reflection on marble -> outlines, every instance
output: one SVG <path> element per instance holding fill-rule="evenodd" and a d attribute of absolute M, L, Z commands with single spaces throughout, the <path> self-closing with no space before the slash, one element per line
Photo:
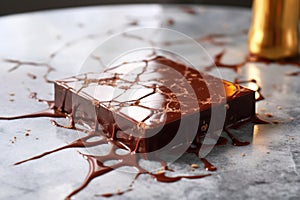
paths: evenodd
<path fill-rule="evenodd" d="M 45 105 L 37 103 L 28 97 L 30 91 L 37 92 L 41 98 L 53 99 L 53 85 L 45 82 L 43 76 L 46 72 L 45 63 L 56 69 L 47 76 L 51 80 L 77 75 L 86 58 L 99 44 L 113 34 L 137 27 L 165 27 L 179 31 L 198 40 L 212 57 L 226 49 L 221 62 L 229 64 L 240 63 L 247 55 L 247 36 L 245 32 L 249 27 L 251 13 L 249 9 L 194 6 L 195 14 L 184 12 L 178 6 L 142 5 L 134 6 L 113 6 L 93 7 L 47 11 L 8 16 L 0 18 L 0 50 L 0 74 L 1 116 L 9 116 L 44 109 Z M 233 132 L 241 139 L 252 140 L 250 145 L 245 147 L 234 147 L 230 145 L 216 148 L 208 155 L 208 159 L 218 167 L 218 171 L 214 172 L 212 176 L 197 180 L 184 180 L 170 184 L 158 183 L 146 176 L 141 176 L 135 185 L 136 189 L 114 199 L 151 199 L 155 198 L 174 199 L 198 199 L 298 199 L 300 192 L 300 128 L 299 123 L 300 103 L 299 99 L 300 91 L 299 76 L 289 76 L 285 74 L 300 70 L 297 66 L 285 64 L 245 63 L 236 74 L 232 69 L 222 68 L 210 72 L 217 74 L 221 73 L 223 78 L 232 81 L 237 78 L 241 80 L 256 79 L 266 99 L 257 103 L 257 112 L 263 118 L 274 123 L 267 125 L 254 125 L 253 130 L 253 138 L 248 126 Z M 37 154 L 63 145 L 79 133 L 60 129 L 51 125 L 48 118 L 0 121 L 0 149 L 1 153 L 0 176 L 0 199 L 63 199 L 67 194 L 80 185 L 88 170 L 88 165 L 76 150 L 66 150 L 50 156 L 18 166 L 13 166 L 13 163 Z M 125 189 L 132 179 L 133 175 L 116 171 L 94 180 L 87 189 L 77 195 L 75 199 L 99 199 L 93 195 Z M 201 167 L 192 171 L 190 165 L 194 163 L 202 166 L 197 157 L 188 154 L 183 156 L 171 166 L 180 173 L 206 173 Z M 4 59 L 12 59 L 24 61 L 16 71 L 8 71 L 17 64 Z M 30 130 L 29 136 L 25 135 L 26 130 Z M 35 75 L 35 80 L 28 73 Z M 67 123 L 64 119 L 61 123 Z"/>

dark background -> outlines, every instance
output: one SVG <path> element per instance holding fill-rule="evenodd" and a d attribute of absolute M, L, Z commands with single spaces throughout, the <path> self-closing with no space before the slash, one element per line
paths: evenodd
<path fill-rule="evenodd" d="M 237 6 L 250 7 L 253 0 L 190 0 L 186 1 L 180 0 L 0 0 L 0 15 L 4 15 L 16 13 L 26 12 L 40 10 L 53 9 L 57 8 L 74 7 L 82 6 L 97 5 L 117 4 L 138 3 L 159 3 L 166 4 L 170 3 L 187 4 L 203 4 L 233 6 Z"/>

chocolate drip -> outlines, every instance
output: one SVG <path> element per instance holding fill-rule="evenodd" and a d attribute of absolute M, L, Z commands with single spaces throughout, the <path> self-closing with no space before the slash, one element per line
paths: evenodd
<path fill-rule="evenodd" d="M 212 164 L 206 159 L 204 158 L 200 158 L 200 160 L 204 165 L 204 169 L 208 171 L 216 171 L 217 169 L 217 167 L 216 167 Z M 199 154 L 199 153 L 201 149 L 202 146 L 203 148 L 203 144 L 198 143 L 198 145 L 196 142 L 197 147 L 195 148 L 190 147 L 187 151 L 188 153 L 192 153 L 196 155 L 198 158 Z"/>
<path fill-rule="evenodd" d="M 204 164 L 205 165 L 205 169 L 208 171 L 216 171 L 217 169 L 215 166 L 210 163 L 207 159 L 203 158 L 201 158 L 201 160 Z"/>
<path fill-rule="evenodd" d="M 230 138 L 232 141 L 232 145 L 235 146 L 246 146 L 250 144 L 250 142 L 246 142 L 240 141 L 231 133 L 230 133 L 228 129 L 224 128 L 224 130 Z"/>
<path fill-rule="evenodd" d="M 90 139 L 94 137 L 98 137 L 98 135 L 94 134 L 92 135 L 88 135 L 79 139 L 76 140 L 69 144 L 55 149 L 50 151 L 45 152 L 36 156 L 32 157 L 28 159 L 23 160 L 19 162 L 17 162 L 13 165 L 19 165 L 29 161 L 35 160 L 51 154 L 65 149 L 74 148 L 80 148 L 91 147 L 99 145 L 106 143 L 106 139 L 101 139 L 97 141 L 89 142 L 87 141 Z"/>
<path fill-rule="evenodd" d="M 37 97 L 37 93 L 33 92 L 31 92 L 29 96 L 31 98 L 35 99 L 36 101 L 44 103 L 48 105 L 48 109 L 47 109 L 40 111 L 35 112 L 28 114 L 14 116 L 8 117 L 0 117 L 0 120 L 12 120 L 28 118 L 48 117 L 57 118 L 63 118 L 67 117 L 67 114 L 62 112 L 55 108 L 53 100 L 47 100 L 41 99 Z"/>
<path fill-rule="evenodd" d="M 153 173 L 145 170 L 138 164 L 138 159 L 137 161 L 136 156 L 134 153 L 130 153 L 123 157 L 122 161 L 112 166 L 105 166 L 99 157 L 97 157 L 90 155 L 83 155 L 89 163 L 90 169 L 88 174 L 85 180 L 82 185 L 69 194 L 65 199 L 67 200 L 82 190 L 95 178 L 105 174 L 114 170 L 120 167 L 128 165 L 137 168 L 139 172 L 137 174 L 132 183 L 127 190 L 121 191 L 123 192 L 111 193 L 107 193 L 99 195 L 99 194 L 96 196 L 110 197 L 116 195 L 121 195 L 132 190 L 133 184 L 136 179 L 142 174 L 149 174 L 151 177 L 160 182 L 164 182 L 169 183 L 178 181 L 184 178 L 187 179 L 196 179 L 203 178 L 207 176 L 210 176 L 211 174 L 198 175 L 188 176 L 174 176 L 170 177 L 166 175 L 164 171 L 161 171 L 157 173 Z M 106 158 L 108 157 L 103 157 Z"/>
<path fill-rule="evenodd" d="M 63 118 L 67 117 L 65 113 L 62 113 L 54 109 L 52 109 L 50 108 L 45 110 L 36 112 L 29 114 L 15 116 L 7 117 L 0 117 L 0 120 L 11 120 L 20 119 L 31 118 L 46 117 Z"/>
<path fill-rule="evenodd" d="M 181 180 L 182 178 L 191 179 L 197 179 L 212 175 L 210 174 L 187 176 L 174 176 L 170 177 L 165 174 L 165 170 L 172 171 L 174 170 L 169 169 L 165 162 L 161 160 L 161 164 L 164 170 L 157 173 L 153 173 L 146 170 L 139 165 L 140 156 L 135 152 L 138 148 L 124 155 L 120 155 L 116 153 L 117 148 L 124 147 L 118 142 L 104 136 L 104 134 L 98 133 L 93 133 L 91 134 L 76 140 L 69 144 L 56 149 L 52 150 L 22 161 L 15 163 L 15 165 L 23 164 L 23 163 L 41 158 L 45 156 L 65 149 L 74 148 L 86 148 L 110 143 L 111 147 L 111 151 L 106 155 L 97 156 L 91 155 L 82 154 L 84 158 L 88 161 L 90 168 L 89 172 L 85 180 L 82 185 L 70 193 L 65 199 L 69 199 L 76 194 L 81 191 L 95 178 L 115 170 L 123 166 L 130 166 L 138 169 L 138 173 L 129 188 L 121 192 L 113 193 L 108 193 L 96 196 L 110 197 L 116 195 L 121 195 L 132 190 L 133 188 L 134 181 L 138 178 L 140 174 L 149 174 L 151 177 L 160 182 L 175 182 Z M 111 166 L 107 166 L 103 163 L 111 160 L 119 160 L 118 163 Z M 100 139 L 96 141 L 89 142 L 88 140 L 94 137 L 100 137 Z M 73 129 L 79 130 L 74 127 Z"/>
<path fill-rule="evenodd" d="M 223 146 L 227 144 L 228 143 L 228 139 L 224 137 L 220 136 L 216 144 L 216 146 Z"/>

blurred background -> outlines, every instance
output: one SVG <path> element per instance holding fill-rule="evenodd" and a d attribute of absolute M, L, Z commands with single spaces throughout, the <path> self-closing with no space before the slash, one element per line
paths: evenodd
<path fill-rule="evenodd" d="M 98 5 L 117 4 L 140 3 L 155 3 L 168 4 L 172 3 L 177 4 L 203 4 L 229 6 L 235 6 L 250 7 L 253 0 L 183 0 L 125 0 L 21 0 L 23 1 L 17 0 L 0 0 L 0 15 L 5 15 L 17 13 L 27 12 L 39 10 L 54 9 L 59 8 L 74 7 L 85 6 Z"/>

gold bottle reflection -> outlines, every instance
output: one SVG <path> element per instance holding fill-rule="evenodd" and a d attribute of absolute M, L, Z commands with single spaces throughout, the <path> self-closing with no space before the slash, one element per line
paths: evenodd
<path fill-rule="evenodd" d="M 262 58 L 270 59 L 274 60 L 283 58 L 296 56 L 298 53 L 298 29 L 299 5 L 299 0 L 253 0 L 252 11 L 252 21 L 248 37 L 248 46 L 250 54 L 255 55 Z"/>

